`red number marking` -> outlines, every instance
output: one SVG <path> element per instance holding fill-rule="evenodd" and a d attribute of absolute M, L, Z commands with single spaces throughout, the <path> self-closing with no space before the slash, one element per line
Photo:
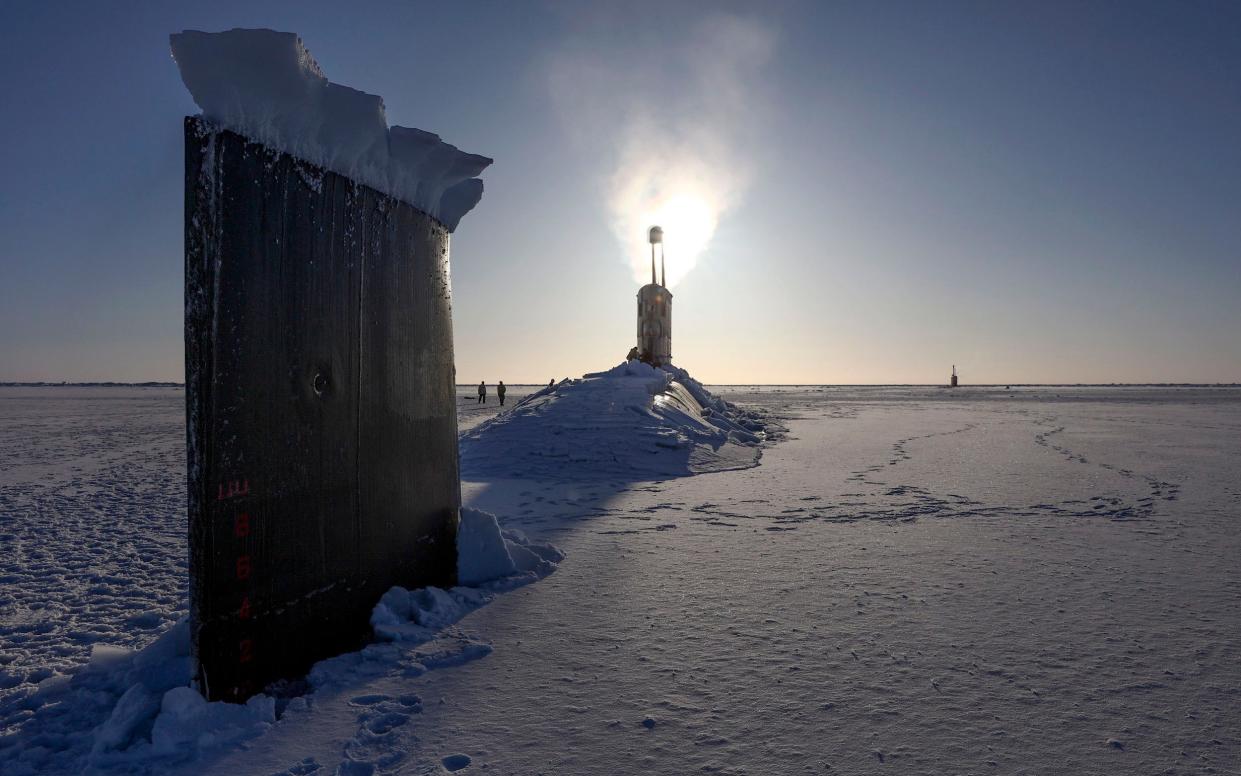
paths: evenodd
<path fill-rule="evenodd" d="M 249 514 L 243 512 L 236 515 L 235 519 L 234 530 L 235 536 L 239 538 L 247 537 L 250 533 L 251 527 Z"/>
<path fill-rule="evenodd" d="M 236 558 L 236 576 L 238 580 L 244 580 L 249 578 L 252 570 L 250 556 L 244 555 Z"/>
<path fill-rule="evenodd" d="M 251 639 L 244 639 L 239 642 L 239 663 L 245 663 L 250 662 L 253 658 L 253 643 Z"/>
<path fill-rule="evenodd" d="M 249 495 L 249 486 L 247 478 L 242 480 L 235 480 L 224 483 L 218 484 L 217 500 L 222 501 L 237 496 Z"/>
<path fill-rule="evenodd" d="M 249 619 L 251 612 L 250 602 L 248 596 L 244 596 L 238 613 L 238 617 L 243 620 Z"/>

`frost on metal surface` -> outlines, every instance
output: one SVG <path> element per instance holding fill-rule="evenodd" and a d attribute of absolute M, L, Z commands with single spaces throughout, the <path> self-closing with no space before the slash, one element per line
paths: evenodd
<path fill-rule="evenodd" d="M 493 160 L 480 155 L 463 152 L 431 132 L 387 124 L 383 98 L 329 81 L 296 34 L 265 29 L 235 29 L 216 33 L 187 30 L 170 36 L 172 52 L 183 81 L 207 119 L 260 143 L 372 187 L 428 213 L 453 232 L 462 217 L 476 205 L 482 196 L 483 184 L 477 177 Z"/>

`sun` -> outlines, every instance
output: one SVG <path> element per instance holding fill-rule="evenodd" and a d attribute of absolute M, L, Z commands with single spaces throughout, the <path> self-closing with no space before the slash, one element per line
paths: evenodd
<path fill-rule="evenodd" d="M 705 251 L 718 224 L 718 209 L 712 205 L 708 198 L 693 190 L 673 191 L 656 202 L 635 219 L 637 223 L 662 226 L 664 233 L 664 248 L 666 257 L 667 283 L 670 287 L 676 285 L 696 264 L 700 255 Z M 645 230 L 637 236 L 645 239 Z"/>

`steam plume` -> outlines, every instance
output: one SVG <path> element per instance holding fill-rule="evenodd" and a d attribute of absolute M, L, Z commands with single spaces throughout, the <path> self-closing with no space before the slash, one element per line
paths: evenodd
<path fill-rule="evenodd" d="M 750 176 L 745 148 L 756 136 L 764 110 L 760 74 L 774 47 L 774 32 L 762 22 L 733 15 L 716 15 L 701 22 L 679 41 L 651 51 L 627 52 L 623 62 L 602 62 L 594 51 L 563 52 L 551 61 L 551 86 L 560 114 L 577 141 L 595 150 L 605 166 L 599 175 L 612 226 L 623 256 L 639 282 L 649 281 L 648 227 L 657 223 L 664 228 L 669 286 L 674 285 L 691 270 L 710 243 L 721 218 L 741 202 Z"/>

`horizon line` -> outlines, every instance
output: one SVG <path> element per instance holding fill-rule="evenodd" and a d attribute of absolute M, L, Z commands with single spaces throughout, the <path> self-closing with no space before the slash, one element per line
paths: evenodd
<path fill-rule="evenodd" d="M 1014 382 L 1010 383 L 967 383 L 956 386 L 955 390 L 970 388 L 1002 388 L 1089 387 L 1234 387 L 1241 388 L 1241 382 L 1089 382 L 1023 383 Z M 161 381 L 0 381 L 0 387 L 151 387 L 184 388 L 185 382 Z M 771 387 L 775 388 L 836 387 L 848 388 L 853 387 L 913 387 L 952 388 L 948 383 L 768 383 L 751 382 L 733 383 L 726 382 L 720 383 L 700 381 L 703 385 L 721 387 Z M 505 385 L 512 387 L 547 387 L 545 382 L 510 382 Z M 476 383 L 454 383 L 457 388 L 473 388 Z"/>

